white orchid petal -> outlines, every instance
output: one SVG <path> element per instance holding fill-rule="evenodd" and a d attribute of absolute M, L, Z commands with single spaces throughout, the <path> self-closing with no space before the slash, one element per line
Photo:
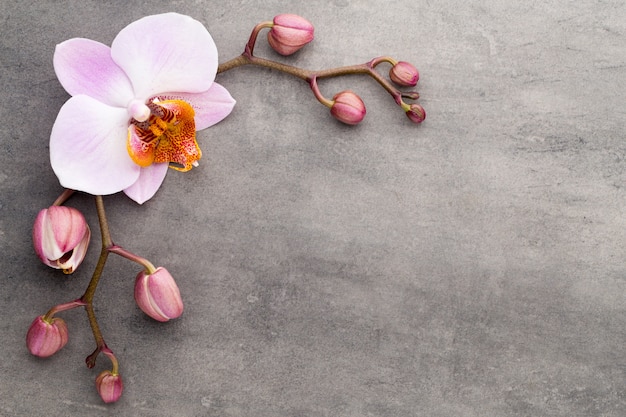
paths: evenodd
<path fill-rule="evenodd" d="M 122 29 L 112 43 L 111 54 L 113 61 L 122 68 L 130 79 L 135 91 L 135 97 L 142 100 L 166 91 L 203 92 L 210 87 L 216 74 L 218 58 L 216 46 L 210 34 L 201 23 L 188 16 L 172 13 L 143 17 Z"/>
<path fill-rule="evenodd" d="M 112 106 L 125 107 L 133 97 L 133 89 L 130 81 L 122 69 L 113 62 L 109 47 L 101 43 L 92 40 L 80 38 L 72 38 L 56 46 L 53 62 L 55 71 L 60 82 L 69 94 L 73 96 L 82 94 L 90 96 L 104 103 Z"/>
<path fill-rule="evenodd" d="M 128 115 L 126 109 L 108 106 L 89 96 L 80 95 L 70 98 L 60 110 L 52 130 L 50 142 L 50 154 L 52 167 L 63 187 L 98 195 L 112 194 L 123 190 L 135 182 L 139 176 L 140 167 L 131 160 L 126 148 L 126 142 L 128 127 Z"/>
<path fill-rule="evenodd" d="M 141 168 L 139 177 L 135 183 L 123 190 L 128 197 L 140 204 L 142 204 L 152 198 L 156 193 L 164 180 L 168 170 L 168 163 L 157 163 L 144 168 Z"/>

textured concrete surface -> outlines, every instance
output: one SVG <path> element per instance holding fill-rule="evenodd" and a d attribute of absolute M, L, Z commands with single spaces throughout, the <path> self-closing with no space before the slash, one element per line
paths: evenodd
<path fill-rule="evenodd" d="M 1 313 L 0 416 L 461 416 L 500 417 L 513 416 L 626 416 L 626 220 L 626 145 L 624 141 L 626 82 L 626 10 L 621 0 L 533 1 L 336 0 L 327 2 L 101 1 L 0 1 L 1 142 L 0 165 Z M 188 14 L 205 23 L 215 39 L 223 61 L 240 53 L 253 25 L 284 11 L 302 14 L 316 25 L 316 41 L 287 62 L 311 69 L 364 62 L 383 53 L 414 63 L 421 71 L 420 93 L 429 118 L 422 126 L 413 126 L 374 82 L 361 76 L 324 81 L 321 91 L 330 96 L 347 87 L 360 93 L 369 109 L 366 120 L 358 127 L 341 126 L 315 101 L 306 84 L 283 74 L 256 68 L 240 68 L 217 77 L 239 102 L 229 119 L 199 135 L 204 155 L 201 166 L 188 174 L 170 173 L 155 199 L 140 207 L 120 194 L 105 199 L 115 242 L 166 266 L 176 276 L 187 307 L 182 319 L 163 325 L 145 318 L 134 304 L 131 290 L 138 267 L 113 256 L 96 296 L 96 310 L 108 344 L 118 354 L 126 387 L 120 402 L 105 407 L 93 387 L 96 374 L 109 365 L 103 358 L 92 371 L 82 363 L 94 347 L 85 315 L 79 310 L 62 313 L 70 329 L 70 342 L 58 355 L 43 361 L 29 355 L 23 341 L 30 321 L 53 305 L 80 296 L 96 263 L 99 241 L 93 198 L 80 194 L 68 203 L 84 211 L 97 236 L 85 263 L 70 279 L 41 266 L 32 250 L 30 232 L 34 216 L 62 191 L 48 163 L 48 138 L 56 114 L 68 96 L 56 80 L 51 63 L 55 44 L 72 37 L 88 37 L 109 44 L 121 27 L 142 16 L 172 10 Z M 261 38 L 257 54 L 278 59 Z"/>

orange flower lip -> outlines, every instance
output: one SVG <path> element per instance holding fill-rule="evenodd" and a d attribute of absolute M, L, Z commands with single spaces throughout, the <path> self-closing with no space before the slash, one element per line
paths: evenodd
<path fill-rule="evenodd" d="M 193 107 L 188 103 L 182 100 L 167 100 L 161 101 L 154 99 L 146 104 L 151 113 L 146 121 L 132 120 L 128 130 L 127 149 L 132 160 L 141 167 L 146 167 L 154 163 L 171 163 L 170 167 L 183 172 L 188 171 L 194 166 L 201 157 L 201 151 L 196 141 L 195 114 Z"/>

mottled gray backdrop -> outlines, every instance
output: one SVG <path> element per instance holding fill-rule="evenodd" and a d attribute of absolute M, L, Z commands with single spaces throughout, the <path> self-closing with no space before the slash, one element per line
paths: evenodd
<path fill-rule="evenodd" d="M 0 142 L 1 344 L 0 415 L 5 416 L 425 416 L 429 417 L 590 416 L 620 417 L 626 415 L 626 222 L 623 210 L 626 204 L 626 10 L 622 0 L 536 1 L 368 0 L 298 1 L 4 1 L 0 1 Z M 299 13 L 316 25 L 316 40 L 292 58 L 277 57 L 260 36 L 257 54 L 312 69 L 359 63 L 387 54 L 414 63 L 421 72 L 420 91 L 428 116 L 423 126 L 412 125 L 386 93 L 367 77 L 348 77 L 321 82 L 325 96 L 350 88 L 362 96 L 369 110 L 365 121 L 355 128 L 341 125 L 315 100 L 306 84 L 282 73 L 256 68 L 239 68 L 217 77 L 239 102 L 223 123 L 198 134 L 204 154 L 200 167 L 184 174 L 171 171 L 157 197 L 140 207 L 121 194 L 105 198 L 115 242 L 166 267 L 176 276 L 187 308 L 182 318 L 166 325 L 150 321 L 134 304 L 132 290 L 137 266 L 112 255 L 96 297 L 96 312 L 108 343 L 120 359 L 126 392 L 117 404 L 105 407 L 93 386 L 97 373 L 109 366 L 103 357 L 92 371 L 82 361 L 94 348 L 85 314 L 78 310 L 61 314 L 70 328 L 70 342 L 58 355 L 44 361 L 29 355 L 23 340 L 31 320 L 52 306 L 81 295 L 97 259 L 99 238 L 93 198 L 79 194 L 68 203 L 83 210 L 96 235 L 84 265 L 69 279 L 41 265 L 32 250 L 30 233 L 34 216 L 62 191 L 48 163 L 48 139 L 57 112 L 68 97 L 56 79 L 51 63 L 55 44 L 72 37 L 86 37 L 109 44 L 120 29 L 139 17 L 171 10 L 189 14 L 207 26 L 217 43 L 221 62 L 240 54 L 254 24 L 284 12 Z"/>

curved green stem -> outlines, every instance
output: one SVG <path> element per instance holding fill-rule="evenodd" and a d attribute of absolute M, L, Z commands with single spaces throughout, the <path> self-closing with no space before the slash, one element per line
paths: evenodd
<path fill-rule="evenodd" d="M 105 345 L 101 351 L 104 354 L 108 357 L 112 364 L 112 368 L 111 373 L 114 375 L 118 375 L 119 371 L 119 364 L 117 359 L 111 350 L 106 346 Z"/>
<path fill-rule="evenodd" d="M 96 208 L 99 221 L 99 225 L 101 230 L 102 240 L 102 244 L 103 248 L 113 245 L 107 219 L 102 196 L 95 196 Z"/>
<path fill-rule="evenodd" d="M 156 270 L 155 266 L 149 261 L 144 258 L 134 254 L 121 247 L 117 245 L 113 244 L 106 249 L 110 252 L 114 253 L 127 259 L 139 264 L 139 265 L 143 266 L 147 273 L 150 274 L 154 273 Z"/>
<path fill-rule="evenodd" d="M 330 108 L 334 105 L 333 101 L 328 99 L 324 97 L 318 87 L 317 82 L 317 77 L 313 76 L 310 82 L 310 86 L 314 94 L 318 101 L 327 107 Z"/>
<path fill-rule="evenodd" d="M 258 34 L 262 29 L 266 28 L 270 28 L 274 25 L 272 21 L 265 21 L 267 22 L 262 22 L 256 25 L 251 34 L 248 42 L 245 48 L 245 53 L 252 55 Z"/>
<path fill-rule="evenodd" d="M 374 68 L 382 62 L 398 62 L 389 57 L 382 57 L 376 58 L 366 63 L 314 71 L 293 66 L 267 59 L 253 56 L 246 51 L 241 55 L 224 63 L 219 65 L 217 72 L 219 74 L 240 66 L 249 65 L 253 65 L 268 68 L 289 74 L 308 82 L 314 92 L 317 79 L 328 78 L 347 75 L 364 74 L 369 76 L 379 83 L 393 98 L 396 103 L 400 106 L 404 104 L 402 99 L 407 98 L 415 100 L 419 98 L 419 94 L 415 91 L 407 92 L 403 92 L 399 90 L 389 81 L 383 77 Z M 319 100 L 326 105 L 325 101 Z M 317 92 L 315 96 L 319 99 Z"/>
<path fill-rule="evenodd" d="M 107 260 L 109 253 L 114 253 L 138 263 L 144 267 L 148 273 L 152 273 L 157 269 L 149 261 L 131 253 L 119 246 L 114 244 L 112 240 L 107 219 L 102 196 L 96 196 L 95 199 L 101 234 L 102 245 L 100 255 L 91 279 L 86 290 L 81 298 L 67 305 L 77 306 L 81 305 L 85 307 L 90 326 L 96 343 L 96 350 L 86 358 L 87 367 L 91 368 L 95 365 L 96 359 L 100 352 L 105 353 L 111 361 L 113 365 L 113 373 L 117 374 L 118 364 L 112 352 L 107 346 L 101 331 L 99 327 L 93 306 L 93 299 Z"/>
<path fill-rule="evenodd" d="M 112 245 L 112 242 L 109 229 L 103 202 L 102 196 L 96 196 L 95 199 L 102 239 L 102 246 L 99 258 L 87 288 L 80 300 L 84 305 L 96 344 L 96 349 L 86 360 L 88 367 L 93 367 L 98 354 L 106 345 L 97 321 L 93 305 L 93 300 L 96 290 L 107 260 L 109 252 L 108 247 Z"/>
<path fill-rule="evenodd" d="M 60 312 L 68 310 L 85 305 L 85 304 L 80 298 L 70 302 L 57 305 L 53 307 L 44 315 L 43 319 L 49 321 L 56 314 Z"/>
<path fill-rule="evenodd" d="M 60 206 L 64 204 L 75 192 L 75 190 L 69 189 L 65 189 L 63 193 L 54 201 L 52 205 L 55 206 Z"/>

